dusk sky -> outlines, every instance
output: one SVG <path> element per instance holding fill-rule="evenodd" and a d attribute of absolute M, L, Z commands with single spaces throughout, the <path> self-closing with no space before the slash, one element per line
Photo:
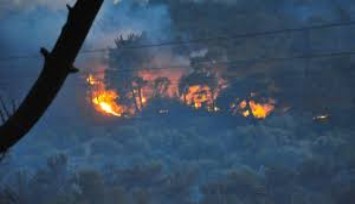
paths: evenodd
<path fill-rule="evenodd" d="M 0 203 L 96 203 L 115 203 L 117 197 L 125 204 L 249 204 L 268 203 L 272 204 L 301 203 L 349 204 L 355 202 L 355 151 L 355 127 L 352 121 L 355 113 L 355 0 L 115 0 L 105 0 L 74 64 L 81 72 L 69 76 L 50 108 L 26 137 L 13 147 L 0 170 Z M 12 111 L 13 100 L 18 107 L 43 69 L 44 60 L 40 53 L 41 46 L 51 50 L 59 36 L 68 14 L 66 4 L 74 5 L 76 0 L 0 0 L 0 95 L 8 110 Z M 35 200 L 39 194 L 47 195 L 40 201 Z M 15 183 L 19 179 L 28 179 L 23 184 Z M 11 196 L 17 198 L 16 202 L 8 202 Z M 24 184 L 26 192 L 17 191 Z M 0 110 L 6 112 L 1 103 Z"/>

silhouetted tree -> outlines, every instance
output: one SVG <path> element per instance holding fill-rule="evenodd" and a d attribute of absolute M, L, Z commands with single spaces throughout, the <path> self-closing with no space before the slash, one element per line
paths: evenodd
<path fill-rule="evenodd" d="M 171 84 L 170 80 L 166 77 L 158 77 L 158 78 L 154 80 L 154 97 L 162 97 L 166 96 L 168 89 Z"/>
<path fill-rule="evenodd" d="M 41 48 L 41 52 L 45 59 L 44 67 L 39 77 L 22 103 L 16 111 L 0 128 L 0 153 L 4 153 L 26 135 L 42 116 L 55 98 L 60 90 L 69 74 L 78 72 L 78 69 L 74 68 L 73 64 L 97 14 L 104 0 L 78 0 L 74 7 L 67 6 L 69 12 L 68 19 L 62 30 L 62 32 L 51 53 L 44 48 Z"/>
<path fill-rule="evenodd" d="M 137 110 L 141 109 L 142 96 L 140 92 L 142 88 L 145 84 L 145 82 L 137 76 L 138 71 L 148 64 L 149 58 L 150 60 L 149 52 L 147 52 L 143 49 L 136 49 L 137 47 L 146 44 L 147 40 L 146 34 L 144 33 L 142 34 L 129 34 L 126 38 L 122 35 L 118 37 L 115 41 L 116 47 L 110 50 L 109 55 L 109 59 L 108 63 L 110 69 L 106 70 L 106 78 L 108 83 L 111 88 L 115 89 L 119 92 L 120 98 L 118 99 L 120 103 L 128 105 L 134 104 Z M 137 93 L 133 92 L 137 90 Z"/>

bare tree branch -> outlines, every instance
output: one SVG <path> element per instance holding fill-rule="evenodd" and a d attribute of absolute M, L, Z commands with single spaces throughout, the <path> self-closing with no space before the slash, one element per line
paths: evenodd
<path fill-rule="evenodd" d="M 39 77 L 24 100 L 16 111 L 0 128 L 0 153 L 4 153 L 26 135 L 42 116 L 55 98 L 60 90 L 69 74 L 76 72 L 77 70 L 73 68 L 73 64 L 99 10 L 104 0 L 78 0 L 73 8 L 70 9 L 67 21 L 63 28 L 60 36 L 51 52 L 43 48 L 41 50 L 45 60 L 43 69 Z"/>

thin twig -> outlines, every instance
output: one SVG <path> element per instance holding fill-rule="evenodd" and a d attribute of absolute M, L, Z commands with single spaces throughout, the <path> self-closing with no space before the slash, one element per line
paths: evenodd
<path fill-rule="evenodd" d="M 0 103 L 2 107 L 3 110 L 7 116 L 8 117 L 10 117 L 11 116 L 9 111 L 8 110 L 4 101 L 0 95 Z"/>

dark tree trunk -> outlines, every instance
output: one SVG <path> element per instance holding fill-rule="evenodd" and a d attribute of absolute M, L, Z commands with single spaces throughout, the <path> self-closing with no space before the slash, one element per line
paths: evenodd
<path fill-rule="evenodd" d="M 133 87 L 131 85 L 130 90 L 131 88 L 131 93 L 134 98 L 134 103 L 136 112 L 139 112 L 139 108 L 137 100 L 137 94 L 135 92 Z"/>
<path fill-rule="evenodd" d="M 97 14 L 104 0 L 78 0 L 73 8 L 68 6 L 69 13 L 67 21 L 63 28 L 60 36 L 57 41 L 51 53 L 43 48 L 42 47 L 41 52 L 45 58 L 44 67 L 39 77 L 22 103 L 16 111 L 0 128 L 0 153 L 4 153 L 26 135 L 36 123 L 41 118 L 56 96 L 57 95 L 69 74 L 78 71 L 72 66 L 78 54 Z"/>

